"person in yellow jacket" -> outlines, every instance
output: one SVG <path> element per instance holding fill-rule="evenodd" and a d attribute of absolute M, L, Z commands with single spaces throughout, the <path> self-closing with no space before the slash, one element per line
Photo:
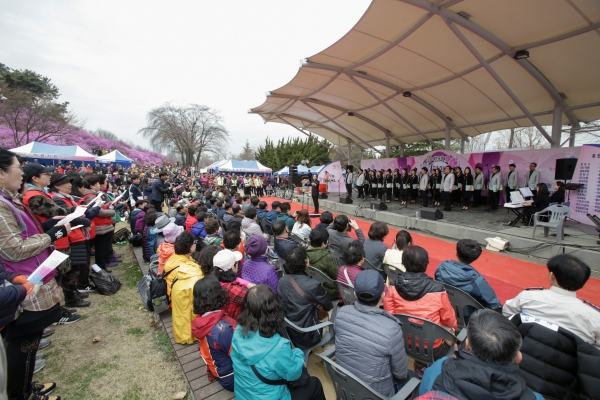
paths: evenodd
<path fill-rule="evenodd" d="M 167 261 L 165 267 L 165 274 L 169 273 L 165 278 L 167 285 L 167 293 L 171 301 L 172 313 L 172 321 L 173 333 L 175 341 L 180 344 L 191 344 L 196 340 L 192 334 L 191 329 L 191 323 L 195 316 L 193 312 L 193 289 L 196 282 L 204 276 L 199 264 L 197 264 L 191 256 L 195 252 L 197 240 L 191 233 L 184 231 L 177 238 L 174 245 L 175 249 L 175 253 Z"/>

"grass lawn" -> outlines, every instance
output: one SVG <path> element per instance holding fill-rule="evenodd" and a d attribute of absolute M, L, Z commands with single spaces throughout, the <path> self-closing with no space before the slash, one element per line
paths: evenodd
<path fill-rule="evenodd" d="M 90 307 L 78 309 L 82 320 L 70 325 L 56 326 L 56 333 L 50 337 L 52 344 L 41 351 L 49 364 L 33 378 L 40 382 L 57 382 L 57 390 L 53 393 L 67 400 L 102 399 L 171 399 L 175 393 L 188 390 L 168 337 L 163 328 L 154 326 L 153 314 L 141 309 L 141 300 L 136 285 L 142 276 L 131 248 L 128 244 L 121 246 L 114 245 L 115 251 L 123 256 L 123 262 L 112 271 L 122 284 L 121 288 L 113 297 L 91 293 L 89 299 L 92 303 Z M 100 336 L 100 342 L 92 343 L 95 336 Z"/>

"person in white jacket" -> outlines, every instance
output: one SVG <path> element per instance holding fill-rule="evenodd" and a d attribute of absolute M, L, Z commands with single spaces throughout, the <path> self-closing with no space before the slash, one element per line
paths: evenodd
<path fill-rule="evenodd" d="M 531 163 L 529 167 L 530 171 L 525 175 L 525 179 L 524 186 L 528 186 L 532 191 L 537 185 L 540 181 L 540 173 L 537 169 L 536 171 L 537 164 L 535 163 Z"/>
<path fill-rule="evenodd" d="M 422 202 L 422 206 L 427 208 L 428 204 L 428 190 L 429 178 L 428 171 L 427 167 L 422 167 L 421 172 L 421 174 L 419 182 L 419 193 L 421 196 Z"/>
<path fill-rule="evenodd" d="M 444 211 L 451 211 L 452 199 L 452 193 L 454 185 L 455 177 L 451 172 L 450 166 L 446 166 L 444 169 L 444 174 L 442 178 L 442 186 L 440 190 L 444 194 L 444 198 L 445 204 Z"/>
<path fill-rule="evenodd" d="M 494 211 L 498 210 L 499 200 L 499 195 L 502 188 L 502 175 L 500 174 L 501 166 L 492 166 L 492 175 L 489 182 L 488 187 L 490 198 L 490 209 Z"/>
<path fill-rule="evenodd" d="M 356 182 L 358 193 L 358 197 L 360 200 L 360 198 L 364 199 L 364 186 L 363 188 L 364 183 L 365 175 L 363 170 L 359 168 L 358 171 L 358 176 L 356 180 Z"/>

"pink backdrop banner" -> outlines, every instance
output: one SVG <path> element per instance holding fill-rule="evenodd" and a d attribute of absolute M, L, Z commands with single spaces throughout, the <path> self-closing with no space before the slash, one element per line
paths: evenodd
<path fill-rule="evenodd" d="M 342 193 L 346 193 L 345 181 L 343 177 L 343 173 L 342 168 L 340 161 L 335 161 L 324 166 L 321 170 L 318 175 L 318 180 L 322 183 L 327 183 L 327 192 Z"/>

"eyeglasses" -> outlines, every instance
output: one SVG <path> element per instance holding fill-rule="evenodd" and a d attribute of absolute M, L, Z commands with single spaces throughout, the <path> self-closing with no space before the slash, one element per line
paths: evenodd
<path fill-rule="evenodd" d="M 23 170 L 23 165 L 18 165 L 20 166 L 12 166 L 9 168 L 17 168 L 21 170 L 22 172 Z"/>

